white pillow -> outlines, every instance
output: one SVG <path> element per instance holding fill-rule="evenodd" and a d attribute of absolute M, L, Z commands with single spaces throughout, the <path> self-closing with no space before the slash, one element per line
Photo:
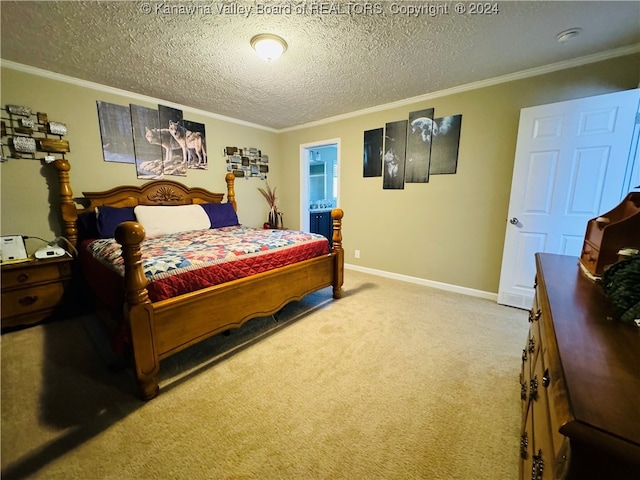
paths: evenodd
<path fill-rule="evenodd" d="M 196 204 L 189 205 L 165 206 L 135 206 L 134 211 L 137 220 L 145 229 L 147 237 L 150 237 L 186 231 L 205 229 L 209 229 L 211 225 L 209 217 L 201 206 Z"/>

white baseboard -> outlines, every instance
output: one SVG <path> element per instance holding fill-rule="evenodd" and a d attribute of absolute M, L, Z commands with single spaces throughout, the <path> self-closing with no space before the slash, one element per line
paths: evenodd
<path fill-rule="evenodd" d="M 496 302 L 498 297 L 496 293 L 487 292 L 483 291 L 455 285 L 439 282 L 416 277 L 364 267 L 351 264 L 346 264 L 343 266 L 347 269 L 384 277 L 439 289 L 486 299 Z"/>

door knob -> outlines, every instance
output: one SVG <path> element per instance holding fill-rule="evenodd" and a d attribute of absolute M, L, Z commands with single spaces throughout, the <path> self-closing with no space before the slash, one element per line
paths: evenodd
<path fill-rule="evenodd" d="M 519 221 L 517 217 L 514 217 L 509 220 L 509 221 L 511 224 L 516 225 L 520 222 Z"/>

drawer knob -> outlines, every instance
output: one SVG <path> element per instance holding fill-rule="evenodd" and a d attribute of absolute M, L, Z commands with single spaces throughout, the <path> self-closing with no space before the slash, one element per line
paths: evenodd
<path fill-rule="evenodd" d="M 522 351 L 522 362 L 524 363 L 526 362 L 528 357 L 526 348 L 525 350 L 524 348 Z"/>
<path fill-rule="evenodd" d="M 547 368 L 543 374 L 542 383 L 544 387 L 548 387 L 550 383 L 550 376 L 549 371 Z"/>
<path fill-rule="evenodd" d="M 17 276 L 17 280 L 19 283 L 23 283 L 29 280 L 30 277 L 28 273 L 24 272 L 22 272 Z"/>
<path fill-rule="evenodd" d="M 529 353 L 533 353 L 535 350 L 535 338 L 533 337 L 532 336 L 529 340 L 528 347 Z"/>
<path fill-rule="evenodd" d="M 19 301 L 20 305 L 25 306 L 30 306 L 37 302 L 38 300 L 38 296 L 36 295 L 30 295 L 20 298 Z"/>

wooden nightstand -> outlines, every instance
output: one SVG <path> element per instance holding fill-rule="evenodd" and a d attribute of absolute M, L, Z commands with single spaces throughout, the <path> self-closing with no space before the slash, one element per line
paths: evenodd
<path fill-rule="evenodd" d="M 72 257 L 66 256 L 53 259 L 26 261 L 26 262 L 1 265 L 1 321 L 2 331 L 6 328 L 34 324 L 42 321 L 62 309 L 64 305 L 63 301 L 70 288 Z"/>

